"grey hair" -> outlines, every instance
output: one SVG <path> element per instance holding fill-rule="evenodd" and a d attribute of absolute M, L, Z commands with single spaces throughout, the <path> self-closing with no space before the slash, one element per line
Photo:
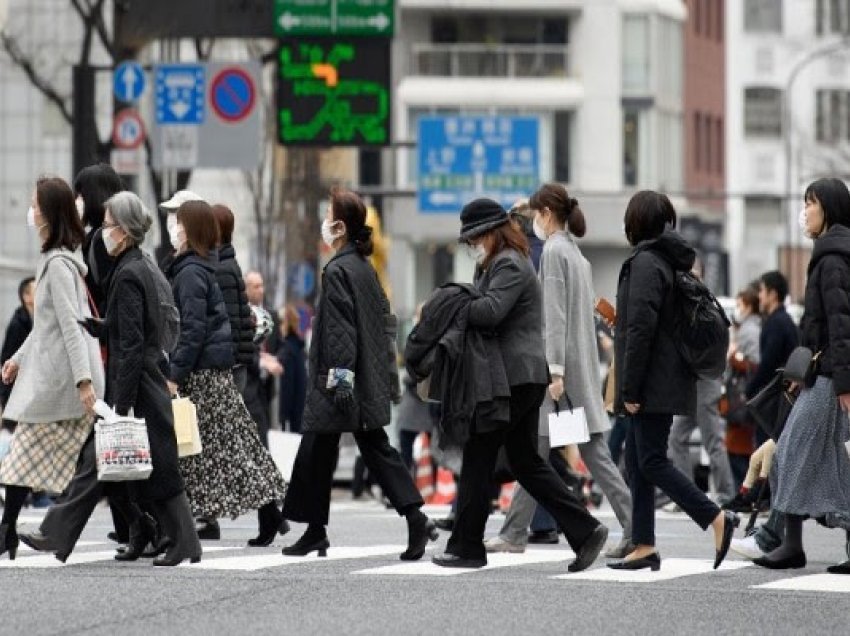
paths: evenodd
<path fill-rule="evenodd" d="M 144 242 L 145 236 L 153 224 L 153 217 L 137 195 L 128 191 L 122 191 L 109 198 L 104 205 L 110 212 L 113 219 L 128 235 L 137 246 Z"/>

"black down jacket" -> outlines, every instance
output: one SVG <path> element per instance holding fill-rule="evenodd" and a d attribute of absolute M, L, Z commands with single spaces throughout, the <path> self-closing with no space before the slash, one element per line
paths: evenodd
<path fill-rule="evenodd" d="M 235 257 L 235 250 L 231 244 L 223 244 L 219 250 L 219 264 L 216 273 L 216 278 L 224 300 L 230 323 L 235 363 L 247 366 L 253 363 L 256 347 L 253 341 L 255 329 L 254 320 L 247 298 L 242 271 Z"/>
<path fill-rule="evenodd" d="M 137 248 L 132 248 L 119 256 L 112 270 L 108 286 L 106 320 L 107 365 L 106 400 L 120 415 L 126 415 L 132 408 L 136 417 L 145 419 L 151 451 L 153 471 L 147 480 L 127 482 L 135 500 L 163 500 L 179 494 L 184 488 L 183 478 L 179 469 L 170 398 L 167 390 L 166 379 L 162 372 L 164 356 L 159 345 L 158 319 L 152 312 L 158 305 L 155 289 L 149 278 L 154 265 L 145 263 L 146 256 Z"/>
<path fill-rule="evenodd" d="M 32 318 L 24 306 L 20 306 L 15 311 L 7 327 L 0 355 L 0 366 L 13 356 L 23 344 L 31 331 L 33 323 Z M 4 407 L 12 391 L 13 384 L 6 384 L 0 383 L 0 407 Z"/>
<path fill-rule="evenodd" d="M 304 432 L 351 432 L 381 428 L 390 424 L 391 393 L 389 368 L 386 359 L 387 349 L 385 319 L 390 310 L 389 303 L 368 260 L 359 254 L 353 245 L 347 244 L 335 255 L 324 268 L 309 357 L 309 375 L 303 425 Z M 348 416 L 334 405 L 333 390 L 326 389 L 328 371 L 335 368 L 354 371 L 354 407 Z"/>
<path fill-rule="evenodd" d="M 178 344 L 170 359 L 169 379 L 179 384 L 183 383 L 191 372 L 209 369 L 231 369 L 234 365 L 230 324 L 221 291 L 216 280 L 217 258 L 213 253 L 206 260 L 191 250 L 177 256 L 169 268 L 169 276 L 173 288 L 175 302 L 180 312 L 181 330 Z"/>
<path fill-rule="evenodd" d="M 850 229 L 840 225 L 834 225 L 816 240 L 808 270 L 808 278 L 805 292 L 804 311 L 801 323 L 803 345 L 821 354 L 819 358 L 818 374 L 833 378 L 835 395 L 850 393 Z"/>
<path fill-rule="evenodd" d="M 671 330 L 678 309 L 675 305 L 674 271 L 690 271 L 695 261 L 695 252 L 680 234 L 672 230 L 666 230 L 660 237 L 640 243 L 625 262 L 620 272 L 617 295 L 617 320 L 615 336 L 616 376 L 617 395 L 615 407 L 618 413 L 625 413 L 624 403 L 636 403 L 641 405 L 640 413 L 691 415 L 696 407 L 696 380 L 677 350 Z"/>

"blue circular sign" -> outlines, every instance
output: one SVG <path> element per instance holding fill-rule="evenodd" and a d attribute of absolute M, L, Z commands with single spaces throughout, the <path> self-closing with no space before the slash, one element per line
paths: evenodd
<path fill-rule="evenodd" d="M 144 70 L 138 62 L 132 61 L 127 61 L 118 65 L 114 72 L 113 83 L 113 87 L 115 95 L 120 101 L 131 103 L 137 101 L 143 93 L 146 83 Z"/>
<path fill-rule="evenodd" d="M 238 67 L 230 67 L 219 72 L 214 78 L 211 85 L 210 99 L 213 109 L 218 116 L 229 123 L 235 123 L 249 116 L 254 107 L 256 92 L 253 79 L 246 71 Z"/>

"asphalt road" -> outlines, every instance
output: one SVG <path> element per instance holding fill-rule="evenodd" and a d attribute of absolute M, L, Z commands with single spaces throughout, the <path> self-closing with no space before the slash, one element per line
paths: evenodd
<path fill-rule="evenodd" d="M 537 634 L 566 632 L 576 634 L 850 634 L 850 578 L 825 574 L 825 566 L 844 558 L 843 533 L 806 524 L 805 539 L 810 564 L 806 570 L 778 572 L 757 568 L 732 556 L 720 571 L 711 571 L 712 539 L 681 514 L 659 513 L 658 534 L 663 563 L 660 573 L 614 573 L 600 561 L 594 569 L 571 576 L 566 568 L 572 556 L 565 545 L 536 547 L 522 555 L 502 555 L 481 571 L 441 570 L 430 564 L 429 555 L 445 545 L 445 532 L 420 563 L 405 564 L 397 560 L 406 540 L 405 522 L 375 502 L 334 502 L 329 533 L 333 547 L 326 558 L 284 559 L 279 548 L 294 541 L 303 529 L 301 525 L 266 549 L 244 547 L 257 528 L 252 516 L 224 522 L 221 542 L 206 542 L 203 563 L 172 568 L 153 568 L 148 561 L 122 564 L 111 559 L 114 546 L 105 539 L 110 520 L 107 510 L 99 507 L 82 538 L 82 544 L 64 567 L 49 556 L 21 551 L 13 563 L 0 556 L 0 634 L 21 635 L 73 634 L 120 636 L 250 634 Z M 25 509 L 20 527 L 37 524 L 40 512 Z M 612 530 L 611 540 L 617 539 L 617 524 L 609 510 L 599 513 Z M 489 534 L 497 532 L 502 516 L 491 516 Z M 441 515 L 446 509 L 430 509 L 431 514 Z"/>

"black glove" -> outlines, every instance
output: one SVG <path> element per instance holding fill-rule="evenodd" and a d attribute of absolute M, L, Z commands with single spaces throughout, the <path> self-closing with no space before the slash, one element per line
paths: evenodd
<path fill-rule="evenodd" d="M 104 323 L 102 319 L 92 317 L 88 317 L 83 320 L 78 320 L 78 322 L 94 339 L 100 339 L 103 333 Z"/>
<path fill-rule="evenodd" d="M 351 388 L 339 386 L 334 390 L 334 403 L 336 408 L 346 415 L 350 415 L 354 406 L 354 398 L 353 391 Z"/>

